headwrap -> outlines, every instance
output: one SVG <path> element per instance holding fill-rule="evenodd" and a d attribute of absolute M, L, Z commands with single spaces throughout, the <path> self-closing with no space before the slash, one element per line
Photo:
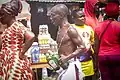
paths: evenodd
<path fill-rule="evenodd" d="M 20 13 L 22 9 L 22 5 L 20 1 L 18 0 L 11 0 L 11 1 L 4 4 L 2 4 L 2 6 L 0 10 L 1 11 L 6 14 L 13 15 L 13 16 L 17 16 L 18 14 L 19 13 Z"/>
<path fill-rule="evenodd" d="M 85 23 L 90 26 L 94 29 L 98 23 L 98 21 L 95 13 L 94 10 L 95 4 L 99 1 L 95 0 L 86 0 L 85 5 L 84 3 L 84 7 L 85 19 L 86 19 Z"/>
<path fill-rule="evenodd" d="M 105 8 L 105 12 L 107 16 L 115 16 L 119 14 L 119 5 L 120 4 L 111 2 L 107 4 Z"/>

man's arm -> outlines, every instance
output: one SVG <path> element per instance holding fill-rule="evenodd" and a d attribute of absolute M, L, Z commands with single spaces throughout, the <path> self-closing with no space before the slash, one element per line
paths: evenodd
<path fill-rule="evenodd" d="M 86 51 L 87 51 L 84 43 L 78 33 L 76 29 L 75 28 L 71 28 L 68 30 L 68 34 L 71 39 L 73 42 L 77 47 L 77 49 L 72 53 L 67 56 L 66 57 L 65 61 L 67 61 L 72 58 L 73 58 L 82 53 Z"/>

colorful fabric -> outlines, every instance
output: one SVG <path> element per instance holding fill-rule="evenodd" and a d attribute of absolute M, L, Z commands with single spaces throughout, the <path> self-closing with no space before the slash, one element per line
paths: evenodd
<path fill-rule="evenodd" d="M 107 55 L 120 55 L 120 22 L 116 21 L 112 21 L 109 25 L 107 29 L 102 38 L 99 52 L 99 55 L 104 55 L 102 56 Z M 105 21 L 100 23 L 98 27 L 96 27 L 95 31 L 97 34 L 100 39 L 100 37 L 103 31 L 106 27 L 110 21 L 111 20 L 105 20 Z"/>
<path fill-rule="evenodd" d="M 0 55 L 1 55 L 0 58 L 0 63 L 1 61 L 0 66 L 1 66 L 0 69 L 0 73 L 1 71 L 0 75 L 3 77 L 0 77 L 4 80 L 32 80 L 32 69 L 30 67 L 30 63 L 28 59 L 27 58 L 23 60 L 22 61 L 19 57 L 19 55 L 22 51 L 23 45 L 24 45 L 24 41 L 25 37 L 24 38 L 25 30 L 26 29 L 21 28 L 20 24 L 18 22 L 14 22 L 9 28 L 5 29 L 5 30 L 2 35 L 2 47 Z"/>
<path fill-rule="evenodd" d="M 89 26 L 85 25 L 81 26 L 78 26 L 74 24 L 72 24 L 73 28 L 74 26 L 78 32 L 80 36 L 84 42 L 88 50 L 91 49 L 92 53 L 94 53 L 93 49 L 92 49 L 91 45 L 94 44 L 94 33 L 93 29 Z M 94 74 L 93 61 L 92 60 L 88 60 L 90 61 L 81 62 L 82 68 L 83 73 L 84 71 L 85 76 L 90 76 Z"/>

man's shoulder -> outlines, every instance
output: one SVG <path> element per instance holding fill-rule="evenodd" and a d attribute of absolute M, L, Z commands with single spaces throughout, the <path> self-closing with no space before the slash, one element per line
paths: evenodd
<path fill-rule="evenodd" d="M 72 32 L 76 31 L 76 28 L 73 26 L 69 26 L 68 32 Z"/>
<path fill-rule="evenodd" d="M 73 26 L 69 26 L 69 28 L 67 32 L 69 36 L 73 37 L 76 36 L 77 32 L 76 28 Z"/>

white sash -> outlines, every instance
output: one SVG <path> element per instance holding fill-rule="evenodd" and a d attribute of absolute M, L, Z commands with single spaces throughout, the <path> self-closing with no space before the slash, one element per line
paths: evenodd
<path fill-rule="evenodd" d="M 56 80 L 76 80 L 76 75 L 75 64 L 78 69 L 79 76 L 79 80 L 83 80 L 84 75 L 85 76 L 83 72 L 82 73 L 81 64 L 80 62 L 77 58 L 76 61 L 70 60 L 69 63 L 70 61 L 68 68 L 68 69 L 62 71 L 58 77 L 58 79 Z"/>

